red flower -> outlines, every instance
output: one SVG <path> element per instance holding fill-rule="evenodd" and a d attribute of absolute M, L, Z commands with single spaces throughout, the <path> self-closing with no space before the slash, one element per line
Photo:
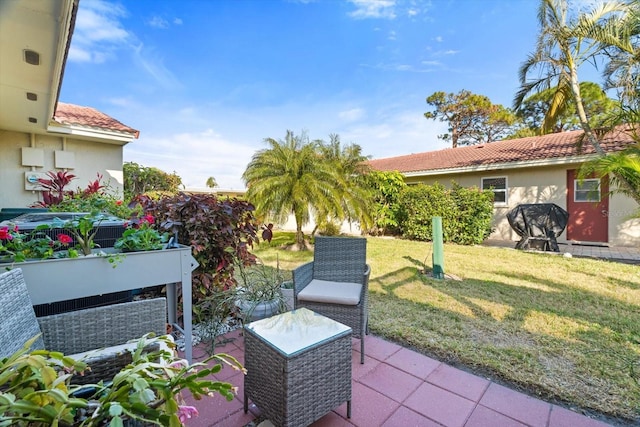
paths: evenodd
<path fill-rule="evenodd" d="M 60 233 L 62 234 L 58 234 L 57 237 L 58 241 L 62 243 L 63 244 L 69 244 L 73 242 L 73 239 L 68 235 L 64 234 Z"/>
<path fill-rule="evenodd" d="M 142 223 L 147 222 L 145 223 L 152 224 L 154 223 L 154 217 L 151 215 L 145 215 L 141 220 Z"/>
<path fill-rule="evenodd" d="M 13 236 L 9 233 L 8 228 L 7 226 L 0 228 L 0 240 L 12 240 L 13 238 Z"/>
<path fill-rule="evenodd" d="M 121 201 L 123 200 L 118 200 L 114 203 L 118 206 L 121 206 L 123 202 Z"/>

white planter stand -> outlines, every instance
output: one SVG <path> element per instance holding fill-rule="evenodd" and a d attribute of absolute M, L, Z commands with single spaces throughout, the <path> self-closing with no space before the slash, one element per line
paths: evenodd
<path fill-rule="evenodd" d="M 192 248 L 180 245 L 180 248 L 120 254 L 121 258 L 114 266 L 105 256 L 95 256 L 35 261 L 13 264 L 12 267 L 22 269 L 33 305 L 42 304 L 158 285 L 167 285 L 168 322 L 177 327 L 177 304 L 176 285 L 180 282 L 183 299 L 183 314 L 184 328 L 179 328 L 185 335 L 185 358 L 191 363 L 192 357 L 192 286 L 191 273 L 199 265 L 190 252 Z"/>

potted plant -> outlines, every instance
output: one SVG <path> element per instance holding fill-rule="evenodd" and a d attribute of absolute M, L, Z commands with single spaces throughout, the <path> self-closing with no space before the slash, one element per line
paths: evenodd
<path fill-rule="evenodd" d="M 286 304 L 288 311 L 295 309 L 294 298 L 294 283 L 291 279 L 282 281 L 280 286 L 282 294 Z"/>
<path fill-rule="evenodd" d="M 119 249 L 125 252 L 147 251 L 163 249 L 168 240 L 169 233 L 160 233 L 157 229 L 153 228 L 154 221 L 154 217 L 150 215 L 145 215 L 141 217 L 135 217 L 130 221 L 125 224 L 126 229 L 121 237 L 117 239 L 114 245 L 114 249 Z"/>
<path fill-rule="evenodd" d="M 236 268 L 234 276 L 237 282 L 237 287 L 232 296 L 235 300 L 235 305 L 239 309 L 241 318 L 245 322 L 258 320 L 264 318 L 287 311 L 287 304 L 281 290 L 281 285 L 283 278 L 279 269 L 267 266 L 261 263 L 257 263 L 253 265 L 247 266 L 239 264 Z"/>

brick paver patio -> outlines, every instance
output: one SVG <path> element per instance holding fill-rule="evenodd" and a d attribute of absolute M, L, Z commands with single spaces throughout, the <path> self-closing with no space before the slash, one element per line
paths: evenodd
<path fill-rule="evenodd" d="M 336 427 L 349 426 L 372 427 L 378 426 L 393 427 L 423 426 L 474 427 L 530 426 L 535 427 L 601 427 L 609 425 L 557 405 L 540 400 L 510 389 L 485 378 L 471 374 L 377 337 L 370 335 L 366 337 L 366 356 L 364 365 L 360 364 L 359 341 L 354 339 L 352 363 L 353 387 L 352 418 L 346 419 L 346 403 L 314 423 L 314 427 Z M 239 388 L 236 396 L 231 403 L 218 396 L 194 402 L 192 398 L 186 400 L 198 408 L 200 415 L 188 421 L 186 425 L 194 427 L 211 426 L 241 427 L 259 418 L 260 410 L 252 404 L 248 414 L 243 413 L 243 378 L 241 373 L 226 366 L 215 378 L 224 381 L 228 381 Z M 230 354 L 243 363 L 244 357 L 244 340 L 239 330 L 224 336 L 233 340 L 224 346 L 217 346 L 216 351 Z M 194 350 L 194 358 L 204 358 L 206 354 L 201 347 Z"/>

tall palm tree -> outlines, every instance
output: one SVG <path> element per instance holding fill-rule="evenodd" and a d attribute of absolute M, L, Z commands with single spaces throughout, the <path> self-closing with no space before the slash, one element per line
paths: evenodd
<path fill-rule="evenodd" d="M 514 99 L 515 109 L 519 108 L 527 94 L 533 91 L 539 92 L 555 86 L 555 93 L 549 110 L 543 124 L 543 133 L 551 128 L 563 110 L 566 103 L 573 102 L 586 139 L 594 148 L 598 155 L 604 157 L 605 153 L 588 121 L 582 99 L 578 77 L 578 68 L 586 62 L 598 63 L 607 49 L 618 49 L 629 52 L 635 52 L 631 37 L 634 33 L 628 24 L 635 19 L 637 6 L 633 1 L 623 1 L 615 0 L 594 5 L 592 11 L 569 15 L 567 0 L 541 0 L 538 15 L 540 27 L 536 49 L 521 66 L 520 71 L 521 88 Z M 640 203 L 640 192 L 634 190 L 633 185 L 623 176 L 616 176 L 622 187 L 631 194 L 635 201 Z M 539 77 L 529 81 L 529 76 L 535 72 Z"/>
<path fill-rule="evenodd" d="M 342 180 L 330 163 L 324 160 L 317 148 L 318 142 L 310 142 L 306 134 L 295 136 L 293 132 L 288 130 L 284 140 L 264 139 L 269 148 L 255 152 L 242 177 L 248 188 L 247 197 L 255 206 L 258 214 L 264 214 L 278 222 L 284 222 L 291 213 L 296 221 L 296 243 L 300 249 L 306 248 L 302 226 L 309 221 L 311 213 L 319 208 L 326 211 L 342 213 L 341 194 Z"/>
<path fill-rule="evenodd" d="M 519 108 L 527 95 L 532 92 L 540 92 L 555 86 L 555 93 L 543 124 L 543 133 L 548 133 L 560 114 L 565 110 L 567 103 L 574 103 L 580 123 L 588 141 L 600 155 L 605 155 L 588 121 L 582 99 L 578 77 L 578 68 L 586 62 L 595 63 L 607 48 L 615 47 L 627 51 L 633 51 L 627 24 L 634 8 L 628 2 L 615 0 L 595 5 L 592 11 L 569 15 L 567 0 L 541 0 L 538 15 L 540 30 L 535 50 L 522 65 L 519 72 L 521 87 L 514 100 L 515 109 Z M 529 80 L 530 75 L 535 74 L 540 77 Z"/>
<path fill-rule="evenodd" d="M 371 224 L 370 208 L 371 198 L 364 180 L 364 175 L 370 170 L 367 163 L 368 157 L 363 155 L 361 147 L 356 144 L 349 144 L 342 146 L 339 135 L 330 133 L 330 141 L 326 143 L 319 141 L 319 150 L 324 159 L 330 163 L 341 179 L 341 186 L 338 190 L 342 192 L 340 198 L 342 202 L 342 215 L 338 212 L 318 212 L 319 217 L 351 222 L 357 220 L 360 224 L 361 229 L 368 229 Z"/>

